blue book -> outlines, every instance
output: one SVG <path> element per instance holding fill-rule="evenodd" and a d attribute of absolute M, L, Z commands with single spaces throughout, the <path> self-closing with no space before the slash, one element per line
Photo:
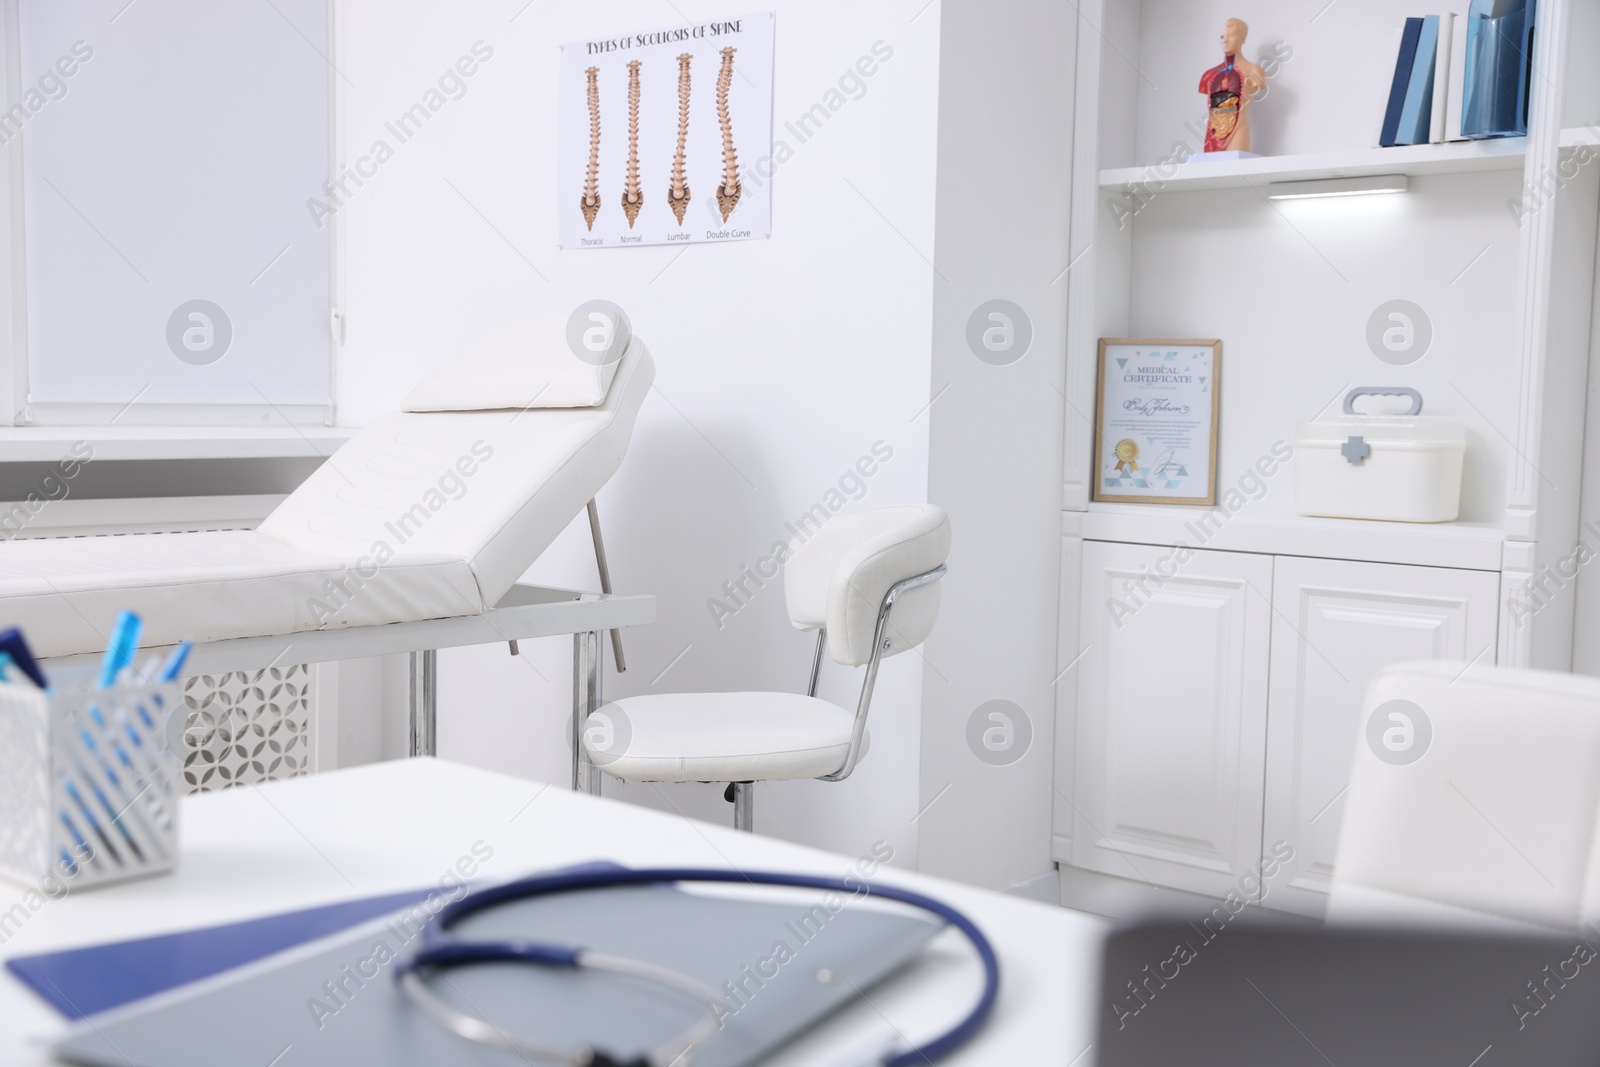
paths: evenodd
<path fill-rule="evenodd" d="M 1402 145 L 1424 144 L 1429 142 L 1434 75 L 1439 33 L 1439 17 L 1431 14 L 1423 19 L 1395 143 Z"/>
<path fill-rule="evenodd" d="M 1392 82 L 1390 94 L 1380 138 L 1380 146 L 1391 147 L 1396 145 L 1403 108 L 1414 65 L 1417 48 L 1423 22 L 1422 18 L 1408 18 L 1405 24 Z"/>

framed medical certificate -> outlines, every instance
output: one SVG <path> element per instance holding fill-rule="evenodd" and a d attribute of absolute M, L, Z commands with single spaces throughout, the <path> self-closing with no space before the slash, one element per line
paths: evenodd
<path fill-rule="evenodd" d="M 1217 437 L 1220 393 L 1221 340 L 1100 339 L 1092 500 L 1207 506 L 1216 504 Z"/>

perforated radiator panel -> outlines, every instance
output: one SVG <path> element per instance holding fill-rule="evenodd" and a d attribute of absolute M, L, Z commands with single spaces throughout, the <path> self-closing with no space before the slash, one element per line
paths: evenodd
<path fill-rule="evenodd" d="M 183 771 L 186 788 L 193 793 L 302 776 L 315 768 L 312 671 L 306 664 L 188 678 L 184 693 Z"/>

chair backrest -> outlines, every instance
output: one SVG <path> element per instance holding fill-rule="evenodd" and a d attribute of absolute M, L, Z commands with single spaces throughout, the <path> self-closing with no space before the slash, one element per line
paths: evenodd
<path fill-rule="evenodd" d="M 365 427 L 323 464 L 261 524 L 260 531 L 296 548 L 354 560 L 379 555 L 397 560 L 463 559 L 469 562 L 486 609 L 494 605 L 614 474 L 626 452 L 638 411 L 653 382 L 654 365 L 644 343 L 634 336 L 623 356 L 603 403 L 597 407 L 390 414 Z"/>
<path fill-rule="evenodd" d="M 831 659 L 854 667 L 870 660 L 877 618 L 884 596 L 894 583 L 928 572 L 946 561 L 950 547 L 950 525 L 945 509 L 929 504 L 891 506 L 838 515 L 815 527 L 805 526 L 790 544 L 784 575 L 786 604 L 793 626 L 806 631 L 826 626 Z M 896 601 L 890 619 L 884 656 L 896 655 L 921 643 L 931 633 L 940 604 L 939 582 L 909 590 Z"/>
<path fill-rule="evenodd" d="M 1381 671 L 1369 686 L 1343 820 L 1328 911 L 1329 923 L 1381 923 L 1570 931 L 1599 917 L 1596 838 L 1600 793 L 1600 679 L 1559 673 L 1428 662 L 1397 665 Z"/>

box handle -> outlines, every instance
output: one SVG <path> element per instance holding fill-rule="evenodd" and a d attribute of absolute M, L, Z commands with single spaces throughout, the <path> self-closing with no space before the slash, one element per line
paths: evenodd
<path fill-rule="evenodd" d="M 1357 415 L 1353 404 L 1357 398 L 1363 396 L 1405 396 L 1411 399 L 1412 407 L 1400 417 L 1418 416 L 1423 408 L 1423 397 L 1414 387 L 1357 387 L 1350 390 L 1344 398 L 1343 410 L 1346 415 Z"/>

